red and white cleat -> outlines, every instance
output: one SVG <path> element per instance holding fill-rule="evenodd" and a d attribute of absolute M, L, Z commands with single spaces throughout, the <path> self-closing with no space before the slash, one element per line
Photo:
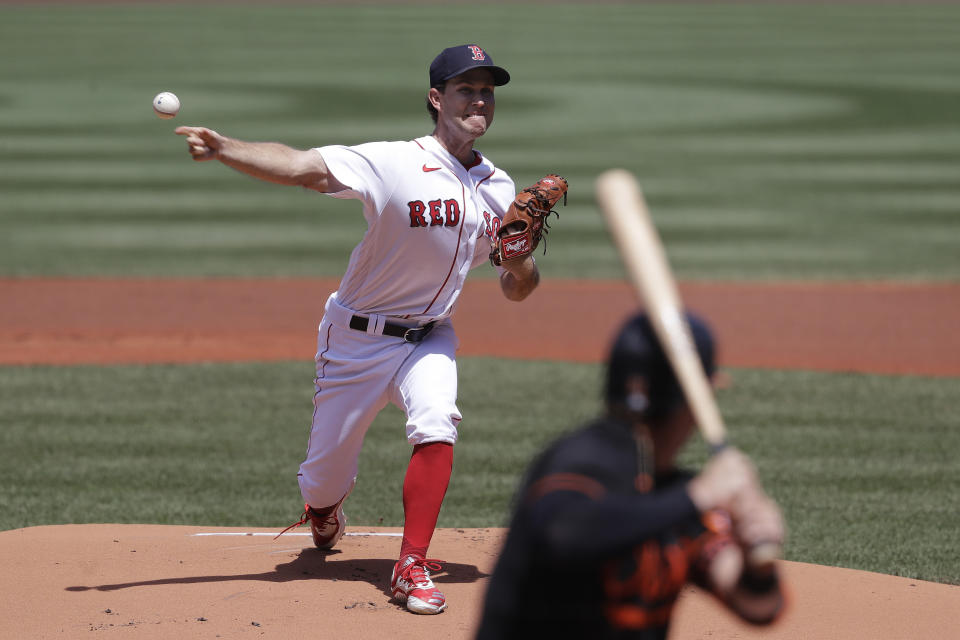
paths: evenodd
<path fill-rule="evenodd" d="M 434 584 L 430 575 L 430 571 L 440 571 L 442 568 L 438 561 L 425 559 L 414 555 L 409 555 L 397 561 L 393 570 L 391 581 L 391 589 L 393 598 L 401 602 L 406 602 L 407 609 L 414 613 L 431 615 L 441 613 L 446 607 L 445 597 Z"/>
<path fill-rule="evenodd" d="M 278 534 L 275 539 L 279 537 L 288 531 L 309 522 L 313 541 L 315 546 L 320 549 L 328 550 L 333 548 L 344 534 L 347 520 L 342 508 L 342 504 L 346 496 L 336 504 L 319 511 L 311 508 L 309 504 L 305 504 L 304 511 L 299 521 L 291 525 Z"/>
<path fill-rule="evenodd" d="M 343 510 L 341 500 L 327 513 L 319 513 L 305 504 L 305 516 L 309 519 L 310 523 L 312 538 L 315 546 L 320 549 L 332 549 L 344 534 L 346 526 L 346 517 Z"/>

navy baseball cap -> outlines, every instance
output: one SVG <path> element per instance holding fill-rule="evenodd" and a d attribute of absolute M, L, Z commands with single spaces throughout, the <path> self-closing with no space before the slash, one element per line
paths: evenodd
<path fill-rule="evenodd" d="M 489 69 L 493 75 L 495 87 L 509 83 L 510 75 L 506 70 L 493 64 L 493 60 L 480 46 L 473 44 L 467 44 L 444 49 L 432 62 L 429 70 L 431 87 L 442 83 L 473 68 L 481 67 Z"/>

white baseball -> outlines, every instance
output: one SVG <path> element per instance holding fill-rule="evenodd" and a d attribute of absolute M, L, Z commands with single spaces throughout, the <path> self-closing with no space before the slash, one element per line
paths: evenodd
<path fill-rule="evenodd" d="M 159 118 L 166 119 L 170 119 L 177 115 L 181 106 L 179 98 L 174 94 L 170 92 L 161 92 L 155 96 L 152 103 L 154 111 Z"/>

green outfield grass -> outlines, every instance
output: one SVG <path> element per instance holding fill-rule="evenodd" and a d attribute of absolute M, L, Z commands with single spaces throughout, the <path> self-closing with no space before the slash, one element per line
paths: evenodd
<path fill-rule="evenodd" d="M 363 226 L 356 206 L 298 190 L 261 184 L 213 164 L 195 166 L 172 130 L 175 124 L 205 124 L 239 137 L 282 141 L 298 147 L 412 137 L 430 132 L 423 104 L 427 66 L 457 24 L 458 39 L 481 42 L 515 79 L 499 91 L 498 118 L 480 147 L 523 185 L 552 170 L 570 178 L 570 203 L 549 237 L 550 254 L 541 267 L 547 277 L 618 277 L 622 270 L 593 204 L 593 180 L 602 169 L 624 165 L 640 176 L 680 277 L 958 279 L 960 129 L 956 126 L 960 103 L 960 7 L 945 5 L 573 5 L 540 6 L 508 3 L 471 6 L 0 6 L 0 173 L 0 275 L 339 275 Z M 177 121 L 155 119 L 148 102 L 160 90 L 176 91 L 185 105 Z"/>
<path fill-rule="evenodd" d="M 296 519 L 301 503 L 295 475 L 305 449 L 311 410 L 312 362 L 267 364 L 85 367 L 0 367 L 0 386 L 6 394 L 0 413 L 0 529 L 56 523 L 113 522 L 282 527 Z M 733 385 L 719 394 L 735 442 L 755 458 L 767 488 L 783 507 L 791 532 L 785 555 L 789 559 L 959 584 L 960 573 L 954 559 L 960 520 L 956 490 L 960 477 L 955 461 L 960 435 L 955 426 L 955 380 L 924 378 L 746 370 L 732 370 Z M 504 526 L 513 491 L 525 465 L 544 443 L 597 413 L 601 371 L 597 365 L 462 358 L 460 407 L 464 414 L 452 483 L 441 515 L 440 527 Z M 351 522 L 360 525 L 402 525 L 401 486 L 409 449 L 404 438 L 402 413 L 389 406 L 371 427 L 362 456 L 359 481 L 347 505 Z M 498 384 L 507 377 L 550 381 L 549 391 L 538 397 L 528 386 Z M 684 453 L 684 464 L 699 466 L 706 448 L 695 439 Z"/>

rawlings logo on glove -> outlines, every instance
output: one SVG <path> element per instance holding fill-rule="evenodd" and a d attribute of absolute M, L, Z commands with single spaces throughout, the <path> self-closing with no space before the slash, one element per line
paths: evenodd
<path fill-rule="evenodd" d="M 549 227 L 546 221 L 550 213 L 557 213 L 551 209 L 562 196 L 566 205 L 567 181 L 559 175 L 550 174 L 519 193 L 504 216 L 490 255 L 491 264 L 500 265 L 505 261 L 523 258 L 535 250 Z"/>
<path fill-rule="evenodd" d="M 515 240 L 512 240 L 508 237 L 503 238 L 502 245 L 503 259 L 509 259 L 523 255 L 531 251 L 527 237 L 524 235 Z"/>

